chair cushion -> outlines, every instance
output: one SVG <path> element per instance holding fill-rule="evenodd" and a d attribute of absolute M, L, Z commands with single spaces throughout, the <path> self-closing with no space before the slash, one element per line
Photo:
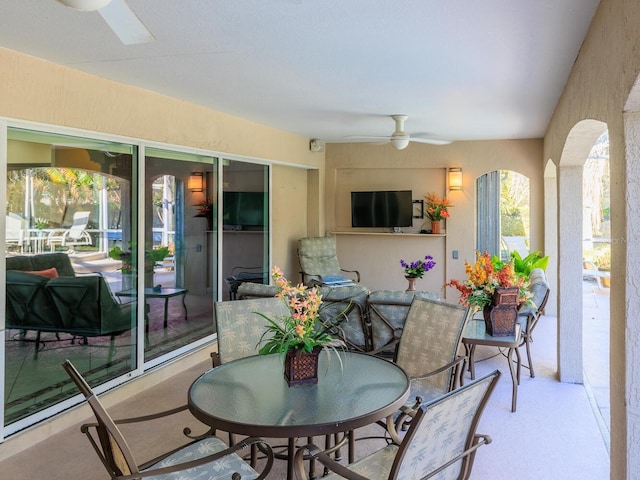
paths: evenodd
<path fill-rule="evenodd" d="M 233 472 L 238 472 L 244 480 L 252 480 L 260 475 L 236 454 L 232 454 L 219 460 L 192 469 L 164 475 L 145 477 L 151 480 L 176 480 L 205 479 L 209 480 L 230 479 Z M 194 443 L 174 453 L 146 470 L 151 471 L 155 469 L 195 460 L 228 448 L 224 442 L 216 437 L 210 437 Z"/>

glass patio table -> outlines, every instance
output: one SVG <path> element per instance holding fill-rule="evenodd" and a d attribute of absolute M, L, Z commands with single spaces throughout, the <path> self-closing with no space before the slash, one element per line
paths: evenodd
<path fill-rule="evenodd" d="M 327 435 L 351 431 L 383 419 L 395 412 L 407 401 L 409 394 L 409 379 L 402 369 L 389 361 L 372 356 L 353 352 L 339 352 L 341 363 L 336 354 L 322 351 L 319 358 L 318 383 L 289 387 L 284 377 L 284 357 L 277 354 L 247 357 L 221 365 L 203 374 L 191 386 L 188 393 L 188 404 L 193 415 L 204 423 L 216 429 L 242 435 L 289 439 L 287 459 L 288 478 L 293 478 L 293 454 L 295 450 L 294 438 Z"/>

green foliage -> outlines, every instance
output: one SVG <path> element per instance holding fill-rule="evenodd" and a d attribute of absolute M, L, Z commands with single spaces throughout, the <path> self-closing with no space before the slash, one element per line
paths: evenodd
<path fill-rule="evenodd" d="M 536 268 L 541 268 L 542 270 L 546 270 L 549 260 L 549 256 L 542 256 L 540 251 L 533 252 L 523 258 L 521 256 L 517 251 L 512 251 L 510 255 L 514 265 L 514 269 L 517 274 L 523 276 L 528 277 L 532 270 Z"/>

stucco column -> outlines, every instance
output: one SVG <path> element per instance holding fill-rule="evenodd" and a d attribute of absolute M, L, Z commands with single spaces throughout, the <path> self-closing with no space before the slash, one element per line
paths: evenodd
<path fill-rule="evenodd" d="M 638 478 L 640 469 L 640 287 L 638 280 L 640 276 L 640 186 L 637 175 L 640 170 L 640 112 L 624 114 L 625 148 L 624 189 L 618 192 L 614 191 L 612 178 L 612 204 L 615 197 L 624 192 L 625 215 L 623 223 L 614 219 L 612 244 L 612 269 L 613 273 L 611 307 L 611 372 L 619 372 L 610 378 L 611 398 L 611 417 L 612 431 L 619 429 L 626 432 L 626 436 L 612 436 L 612 478 L 622 478 L 623 474 L 615 464 L 615 460 L 621 460 L 621 453 L 626 452 L 626 479 Z M 618 236 L 618 224 L 625 226 L 624 236 Z M 624 282 L 624 288 L 618 288 L 619 283 Z"/>
<path fill-rule="evenodd" d="M 560 166 L 558 173 L 558 273 L 559 280 L 557 305 L 558 317 L 558 361 L 560 381 L 571 383 L 583 383 L 582 345 L 583 339 L 582 331 L 583 325 L 582 284 L 582 224 L 583 220 L 582 207 L 582 166 Z"/>

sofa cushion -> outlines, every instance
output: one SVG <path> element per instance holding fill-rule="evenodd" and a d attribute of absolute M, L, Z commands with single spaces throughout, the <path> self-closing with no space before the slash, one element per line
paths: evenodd
<path fill-rule="evenodd" d="M 59 252 L 55 253 L 40 254 L 32 257 L 32 262 L 33 268 L 29 270 L 44 270 L 52 267 L 56 268 L 59 276 L 63 276 L 72 277 L 76 275 L 69 257 L 66 253 Z"/>
<path fill-rule="evenodd" d="M 49 281 L 47 277 L 20 271 L 7 271 L 6 275 L 7 281 L 7 301 L 8 307 L 7 328 L 21 328 L 28 330 L 58 331 L 61 324 L 60 317 L 53 301 L 45 287 Z"/>

